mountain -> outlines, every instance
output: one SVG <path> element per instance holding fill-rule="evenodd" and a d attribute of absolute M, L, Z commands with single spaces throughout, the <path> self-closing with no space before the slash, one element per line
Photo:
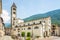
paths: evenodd
<path fill-rule="evenodd" d="M 27 18 L 23 19 L 25 22 L 33 20 L 35 20 L 46 17 L 50 16 L 52 21 L 52 24 L 56 24 L 60 25 L 60 9 L 56 10 L 55 10 L 42 14 L 33 15 Z"/>
<path fill-rule="evenodd" d="M 23 19 L 25 22 L 33 20 L 41 19 L 42 18 L 50 16 L 51 18 L 52 24 L 58 24 L 60 27 L 60 9 L 58 9 L 56 10 L 50 11 L 46 13 L 42 14 L 33 15 L 27 18 Z M 5 26 L 6 27 L 11 27 L 11 24 L 10 23 L 6 23 Z"/>
<path fill-rule="evenodd" d="M 10 28 L 11 26 L 11 24 L 9 23 L 5 23 L 5 27 Z"/>

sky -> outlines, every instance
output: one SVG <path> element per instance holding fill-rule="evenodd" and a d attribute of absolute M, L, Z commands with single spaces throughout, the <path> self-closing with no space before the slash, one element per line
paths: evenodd
<path fill-rule="evenodd" d="M 23 19 L 33 15 L 40 14 L 42 14 L 53 10 L 60 9 L 60 0 L 2 0 L 2 6 L 3 12 L 2 16 L 4 20 L 5 24 L 6 23 L 10 21 L 11 13 L 11 7 L 14 1 L 15 5 L 16 3 L 17 9 L 17 13 L 16 11 L 17 15 L 17 18 Z"/>

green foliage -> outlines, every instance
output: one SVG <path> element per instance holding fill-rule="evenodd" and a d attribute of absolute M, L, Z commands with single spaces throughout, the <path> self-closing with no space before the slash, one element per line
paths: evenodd
<path fill-rule="evenodd" d="M 31 35 L 31 33 L 29 31 L 27 34 L 27 37 L 30 37 Z"/>
<path fill-rule="evenodd" d="M 25 36 L 25 32 L 22 32 L 21 35 L 23 38 Z"/>
<path fill-rule="evenodd" d="M 31 40 L 30 36 L 29 38 L 28 36 L 26 40 Z"/>

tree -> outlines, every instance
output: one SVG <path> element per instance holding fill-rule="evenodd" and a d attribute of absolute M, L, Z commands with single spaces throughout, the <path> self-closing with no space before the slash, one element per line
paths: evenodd
<path fill-rule="evenodd" d="M 23 38 L 25 36 L 25 32 L 23 32 L 21 34 Z"/>
<path fill-rule="evenodd" d="M 29 31 L 27 34 L 27 37 L 30 37 L 31 35 Z"/>

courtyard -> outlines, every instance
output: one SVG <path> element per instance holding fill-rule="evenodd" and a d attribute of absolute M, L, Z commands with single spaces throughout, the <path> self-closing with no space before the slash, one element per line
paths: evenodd
<path fill-rule="evenodd" d="M 33 40 L 60 40 L 60 37 L 54 36 L 50 36 L 52 37 L 40 38 L 36 38 Z M 14 40 L 10 37 L 12 36 L 3 36 L 5 37 L 0 37 L 0 40 Z"/>
<path fill-rule="evenodd" d="M 54 36 L 50 36 L 52 37 L 42 38 L 44 39 L 40 38 L 34 40 L 60 40 L 60 37 Z"/>

